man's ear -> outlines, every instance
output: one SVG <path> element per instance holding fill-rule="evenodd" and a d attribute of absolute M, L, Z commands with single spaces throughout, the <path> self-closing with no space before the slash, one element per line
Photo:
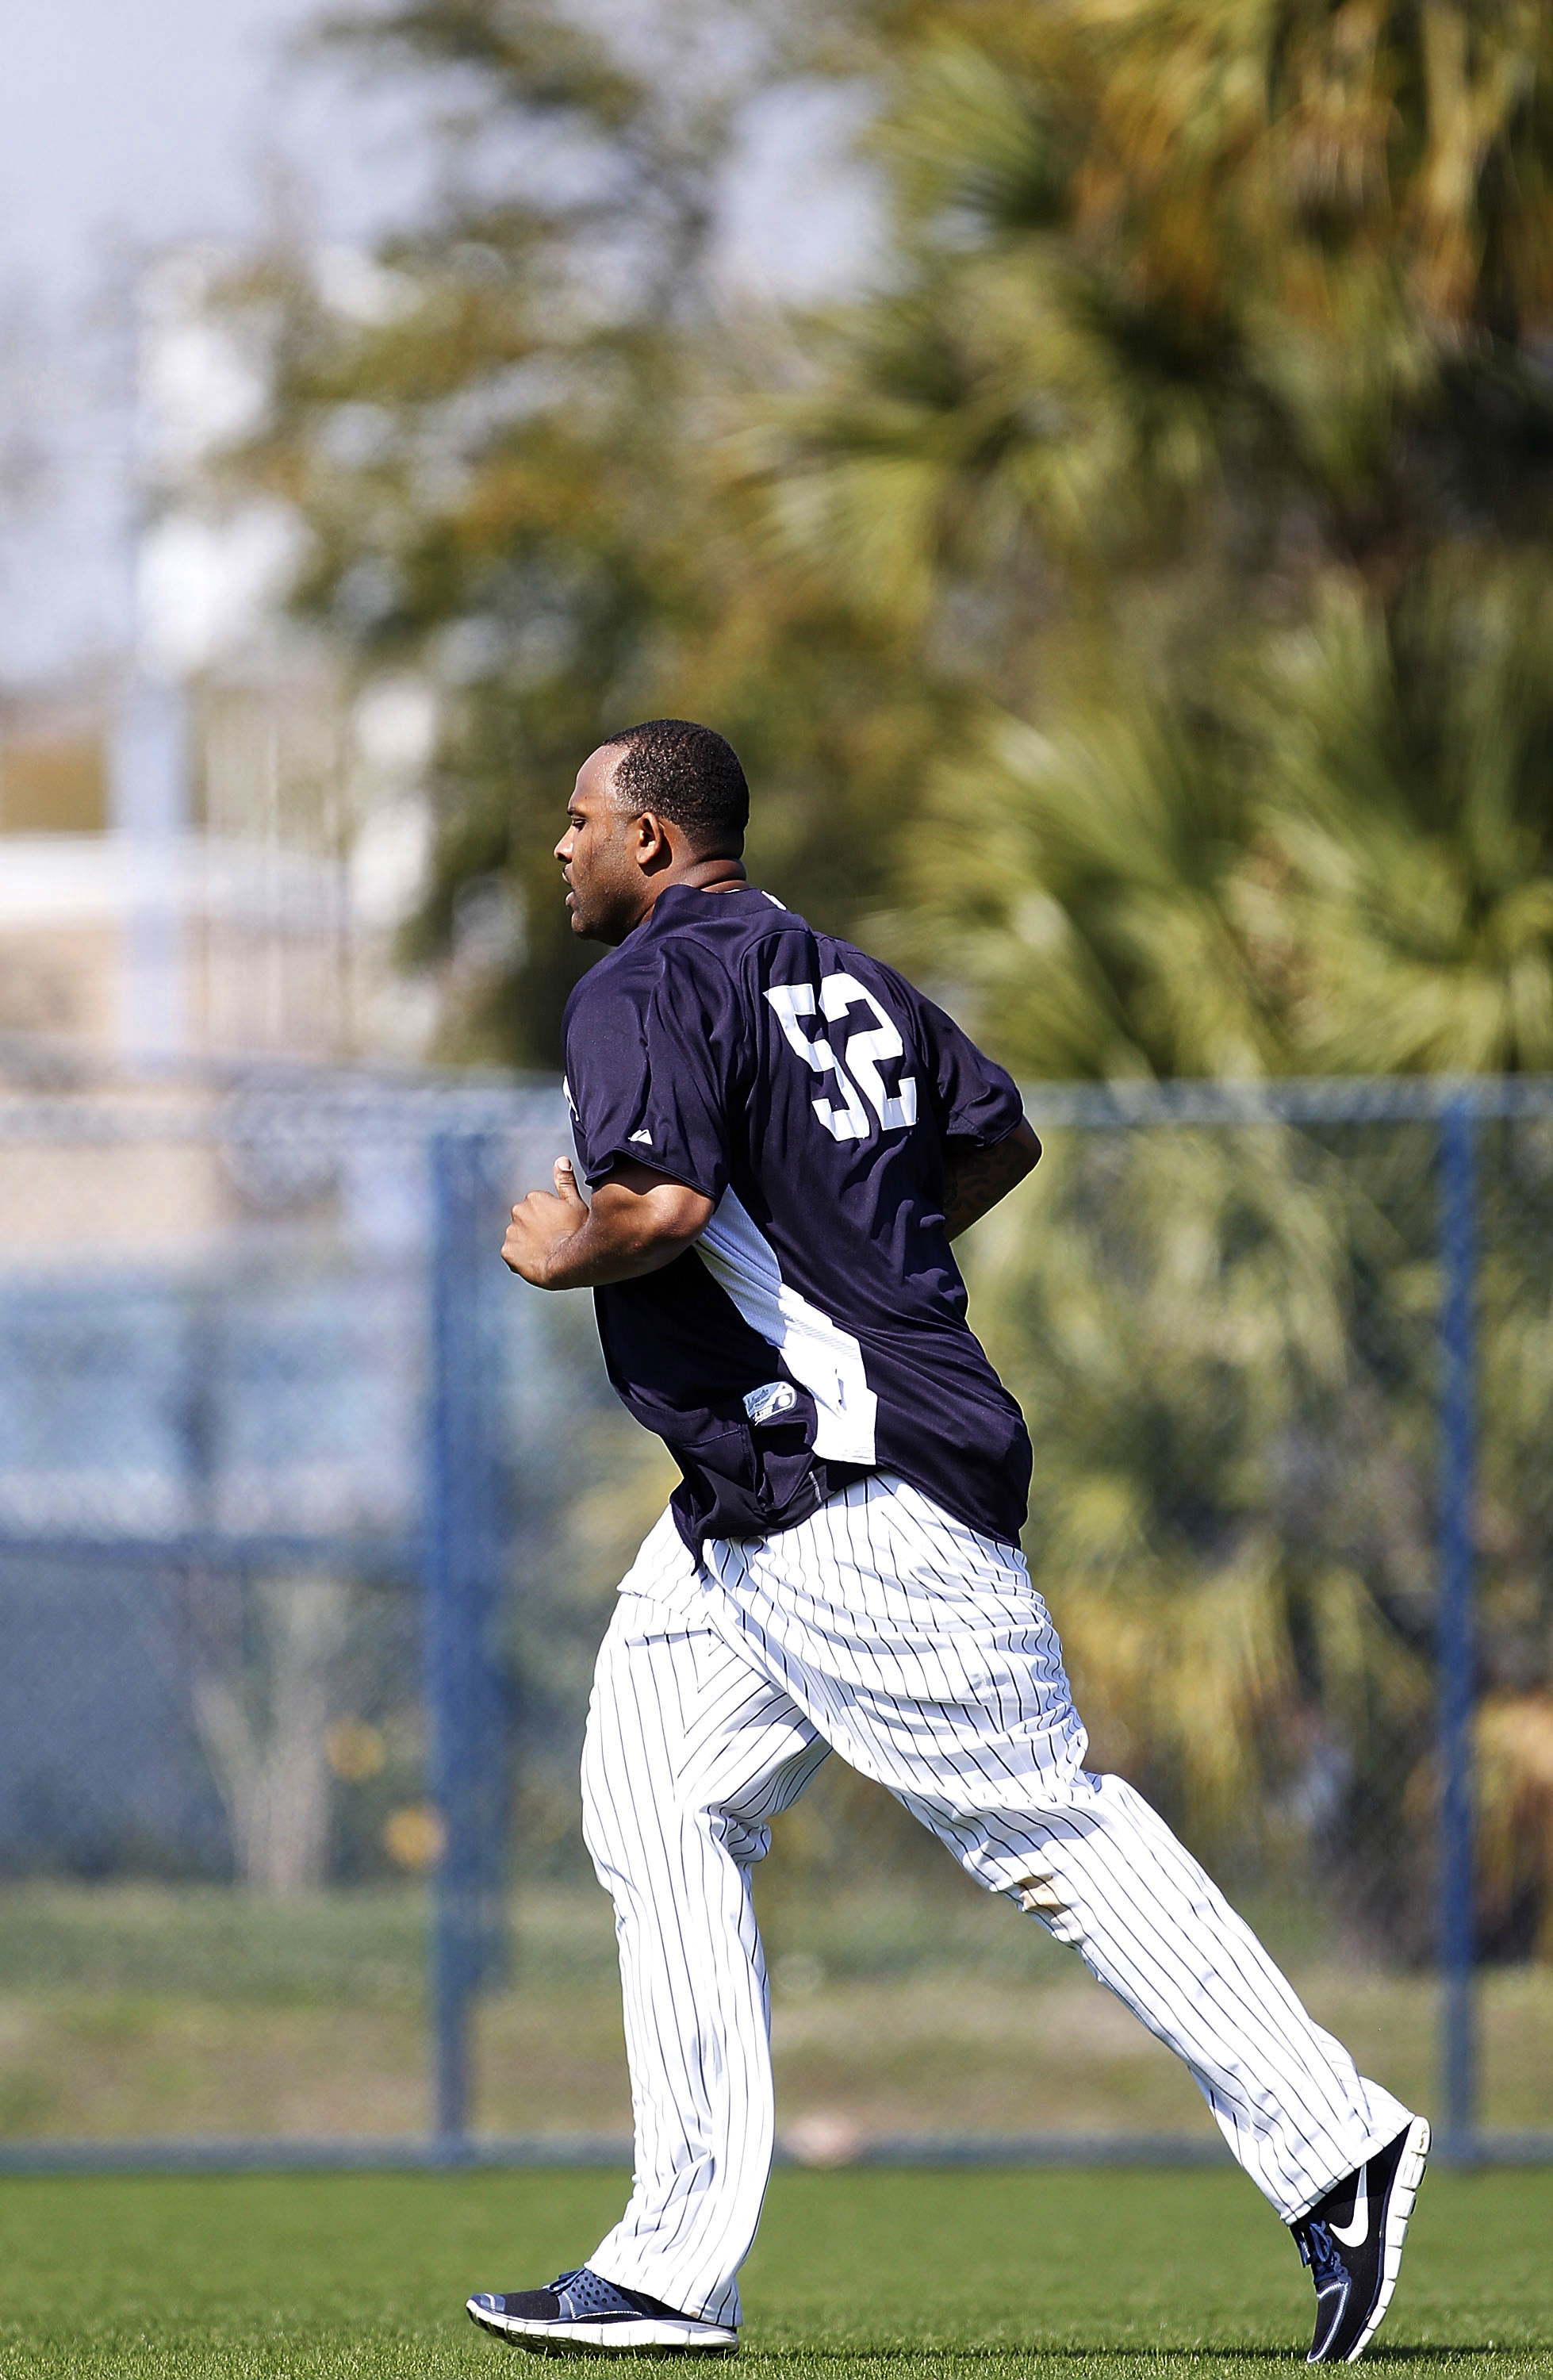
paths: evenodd
<path fill-rule="evenodd" d="M 644 873 L 656 871 L 671 862 L 673 856 L 672 841 L 664 822 L 652 813 L 645 811 L 637 817 L 633 853 L 636 862 Z"/>

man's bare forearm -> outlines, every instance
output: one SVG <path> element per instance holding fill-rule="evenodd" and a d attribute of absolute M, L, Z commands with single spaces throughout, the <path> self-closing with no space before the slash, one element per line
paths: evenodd
<path fill-rule="evenodd" d="M 580 1197 L 570 1160 L 563 1159 L 554 1166 L 555 1194 L 536 1191 L 514 1208 L 502 1254 L 509 1268 L 533 1285 L 551 1290 L 601 1287 L 650 1274 L 673 1262 L 703 1231 L 712 1213 L 712 1201 L 674 1180 L 634 1164 L 624 1164 L 597 1189 L 590 1207 Z"/>
<path fill-rule="evenodd" d="M 948 1236 L 954 1240 L 1002 1199 L 1033 1170 L 1041 1153 L 1039 1140 L 1027 1122 L 1023 1120 L 1004 1139 L 986 1148 L 967 1148 L 956 1157 L 946 1176 L 945 1218 Z"/>
<path fill-rule="evenodd" d="M 695 1237 L 655 1232 L 642 1220 L 614 1216 L 601 1226 L 590 1210 L 588 1219 L 565 1238 L 549 1245 L 534 1269 L 524 1274 L 533 1284 L 552 1290 L 601 1287 L 649 1274 L 673 1263 Z"/>

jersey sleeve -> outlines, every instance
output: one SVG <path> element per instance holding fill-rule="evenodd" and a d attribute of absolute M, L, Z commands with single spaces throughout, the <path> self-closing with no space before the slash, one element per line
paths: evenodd
<path fill-rule="evenodd" d="M 695 1189 L 716 1203 L 728 1186 L 731 1080 L 741 1036 L 733 989 L 716 963 L 673 949 L 662 953 L 651 972 L 601 971 L 596 990 L 586 978 L 566 1028 L 566 1082 L 579 1160 L 589 1186 L 597 1186 L 621 1160 L 637 1160 Z"/>
<path fill-rule="evenodd" d="M 945 1012 L 917 994 L 917 1015 L 932 1073 L 932 1099 L 943 1139 L 961 1140 L 980 1148 L 993 1147 L 1015 1129 L 1024 1117 L 1022 1099 L 1010 1075 L 983 1053 Z"/>

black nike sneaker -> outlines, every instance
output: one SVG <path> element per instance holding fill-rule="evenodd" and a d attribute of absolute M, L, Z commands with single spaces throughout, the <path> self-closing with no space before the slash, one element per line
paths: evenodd
<path fill-rule="evenodd" d="M 1423 2176 L 1431 2140 L 1427 2120 L 1415 2116 L 1389 2144 L 1336 2186 L 1291 2228 L 1303 2262 L 1311 2269 L 1317 2302 L 1316 2330 L 1307 2362 L 1357 2360 L 1376 2333 L 1390 2301 L 1401 2265 L 1404 2236 Z"/>
<path fill-rule="evenodd" d="M 737 2330 L 678 2311 L 641 2292 L 619 2287 L 586 2267 L 563 2274 L 546 2289 L 502 2294 L 481 2293 L 467 2301 L 467 2311 L 478 2326 L 516 2347 L 539 2353 L 731 2353 L 737 2346 Z"/>

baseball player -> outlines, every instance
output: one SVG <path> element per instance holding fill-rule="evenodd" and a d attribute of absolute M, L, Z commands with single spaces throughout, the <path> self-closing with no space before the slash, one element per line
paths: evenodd
<path fill-rule="evenodd" d="M 795 1802 L 831 1749 L 892 1791 L 982 1885 L 1039 1920 L 1186 2062 L 1236 2158 L 1291 2228 L 1317 2292 L 1312 2362 L 1357 2358 L 1387 2311 L 1430 2132 L 1314 2022 L 1250 1931 L 1155 1813 L 1122 1778 L 1090 1773 L 1056 1633 L 1019 1550 L 1032 1458 L 1021 1415 L 971 1332 L 951 1242 L 1027 1174 L 1040 1153 L 1012 1080 L 898 973 L 813 928 L 746 880 L 740 859 L 749 796 L 736 755 L 708 728 L 670 719 L 612 735 L 582 765 L 558 850 L 574 931 L 613 947 L 574 991 L 564 1022 L 567 1089 L 586 1201 L 570 1158 L 513 1211 L 504 1258 L 539 1288 L 592 1287 L 608 1373 L 629 1410 L 673 1450 L 683 1477 L 623 1584 L 597 1668 L 582 1763 L 585 1840 L 615 1908 L 636 2131 L 635 2185 L 624 2216 L 582 2265 L 542 2288 L 471 2297 L 470 2316 L 496 2337 L 536 2350 L 731 2351 L 738 2338 L 737 2272 L 754 2237 L 773 2145 L 768 1988 L 749 1884 L 774 1816 Z"/>

